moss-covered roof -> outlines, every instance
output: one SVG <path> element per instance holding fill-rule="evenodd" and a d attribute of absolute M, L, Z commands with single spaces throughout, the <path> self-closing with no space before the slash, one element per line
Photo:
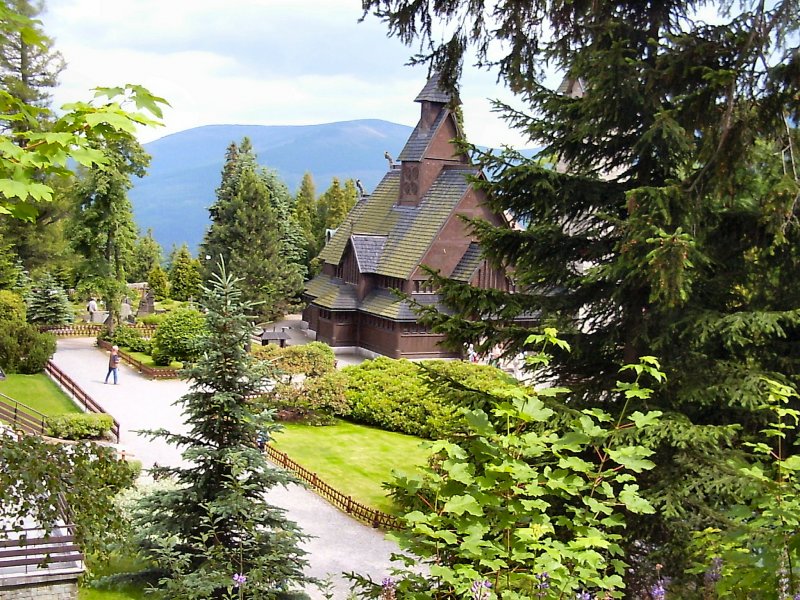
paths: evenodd
<path fill-rule="evenodd" d="M 475 242 L 471 242 L 468 248 L 450 275 L 451 279 L 468 283 L 481 263 L 482 259 L 479 243 Z"/>

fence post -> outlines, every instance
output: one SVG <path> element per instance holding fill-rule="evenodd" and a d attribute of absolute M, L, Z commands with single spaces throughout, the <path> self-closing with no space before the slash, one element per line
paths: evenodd
<path fill-rule="evenodd" d="M 349 496 L 347 498 L 347 502 L 345 510 L 346 513 L 350 514 L 352 511 L 352 498 L 353 497 Z"/>
<path fill-rule="evenodd" d="M 313 473 L 313 475 L 312 479 L 310 483 L 312 487 L 316 488 L 317 486 L 317 474 L 315 473 Z"/>

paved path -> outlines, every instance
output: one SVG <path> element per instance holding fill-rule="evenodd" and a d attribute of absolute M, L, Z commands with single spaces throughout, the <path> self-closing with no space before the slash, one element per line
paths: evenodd
<path fill-rule="evenodd" d="M 54 362 L 121 424 L 121 447 L 143 463 L 146 469 L 154 464 L 175 465 L 182 462 L 178 449 L 159 440 L 151 441 L 135 432 L 141 429 L 164 428 L 176 433 L 186 431 L 181 410 L 172 404 L 188 390 L 186 382 L 173 380 L 159 381 L 146 379 L 123 363 L 119 369 L 119 385 L 102 383 L 107 372 L 108 354 L 95 347 L 93 338 L 68 338 L 59 340 Z M 309 553 L 310 566 L 306 574 L 322 579 L 329 575 L 334 576 L 336 600 L 346 598 L 349 587 L 340 573 L 352 571 L 371 576 L 379 581 L 389 573 L 391 553 L 398 552 L 397 545 L 387 540 L 381 532 L 361 524 L 333 507 L 314 494 L 298 486 L 271 490 L 267 496 L 269 501 L 287 510 L 288 516 L 298 524 L 306 534 L 313 536 L 304 546 Z M 324 597 L 316 590 L 308 590 L 309 595 L 316 600 Z"/>

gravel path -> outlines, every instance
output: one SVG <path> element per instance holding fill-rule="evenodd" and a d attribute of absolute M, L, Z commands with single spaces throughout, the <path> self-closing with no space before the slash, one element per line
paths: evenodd
<path fill-rule="evenodd" d="M 135 432 L 141 429 L 165 428 L 173 432 L 186 432 L 181 410 L 172 404 L 188 390 L 186 382 L 173 380 L 159 381 L 146 379 L 124 364 L 119 367 L 119 385 L 102 383 L 107 372 L 108 354 L 97 348 L 92 338 L 68 338 L 59 340 L 54 362 L 121 424 L 121 448 L 138 460 L 147 468 L 154 464 L 175 465 L 183 463 L 179 450 L 159 440 L 151 441 Z M 285 509 L 290 519 L 296 522 L 311 539 L 304 544 L 310 564 L 306 574 L 321 579 L 333 576 L 335 599 L 346 599 L 349 586 L 340 573 L 352 571 L 371 576 L 379 581 L 389 573 L 390 555 L 398 551 L 397 545 L 385 538 L 383 533 L 361 524 L 327 503 L 314 494 L 298 486 L 272 489 L 267 496 L 270 502 Z M 307 591 L 314 600 L 324 598 L 319 591 L 313 589 Z"/>

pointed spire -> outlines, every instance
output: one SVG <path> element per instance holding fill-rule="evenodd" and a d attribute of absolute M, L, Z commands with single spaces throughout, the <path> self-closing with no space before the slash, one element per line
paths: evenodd
<path fill-rule="evenodd" d="M 414 101 L 417 102 L 429 101 L 434 103 L 449 104 L 453 96 L 451 93 L 444 90 L 440 87 L 440 72 L 435 72 L 427 82 L 425 86 L 415 99 Z"/>

